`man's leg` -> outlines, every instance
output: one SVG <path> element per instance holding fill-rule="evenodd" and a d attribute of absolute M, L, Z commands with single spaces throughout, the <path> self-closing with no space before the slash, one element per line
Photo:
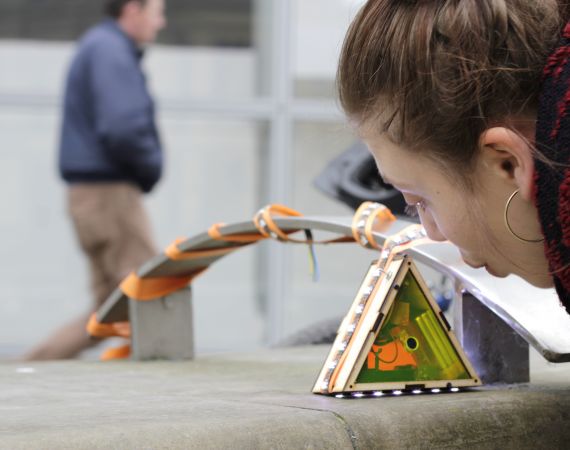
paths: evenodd
<path fill-rule="evenodd" d="M 127 184 L 117 183 L 111 184 L 77 185 L 70 188 L 69 207 L 81 246 L 89 261 L 92 289 L 96 310 L 101 305 L 129 272 L 135 269 L 155 254 L 156 250 L 152 237 L 150 223 L 142 202 L 142 196 L 136 188 Z M 89 337 L 84 327 L 92 311 L 73 320 L 60 328 L 46 340 L 26 355 L 29 360 L 74 358 L 78 353 L 99 342 Z"/>
<path fill-rule="evenodd" d="M 144 207 L 142 194 L 138 188 L 128 184 L 122 184 L 117 189 L 110 204 L 113 209 L 112 215 L 116 218 L 116 226 L 117 240 L 104 255 L 105 260 L 100 265 L 105 269 L 104 274 L 109 281 L 111 289 L 104 297 L 103 302 L 109 295 L 130 272 L 138 268 L 158 253 L 153 236 L 152 229 L 148 215 Z M 97 308 L 103 303 L 97 298 Z"/>
<path fill-rule="evenodd" d="M 45 340 L 35 347 L 25 355 L 23 359 L 28 360 L 46 360 L 67 359 L 72 358 L 82 351 L 96 343 L 95 341 L 91 340 L 85 330 L 86 323 L 89 318 L 90 314 L 86 314 L 76 318 L 70 322 L 59 328 Z"/>

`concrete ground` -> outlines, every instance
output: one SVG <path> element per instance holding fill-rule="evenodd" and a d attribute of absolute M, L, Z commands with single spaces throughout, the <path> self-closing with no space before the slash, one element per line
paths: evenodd
<path fill-rule="evenodd" d="M 0 449 L 7 449 L 245 449 L 383 449 L 416 448 L 539 449 L 562 449 L 570 446 L 570 365 L 551 365 L 532 357 L 532 383 L 519 385 L 488 386 L 454 394 L 426 394 L 364 399 L 338 399 L 310 394 L 310 390 L 328 350 L 328 345 L 270 350 L 253 353 L 202 357 L 190 362 L 108 362 L 82 361 L 39 363 L 24 366 L 16 363 L 0 363 Z"/>

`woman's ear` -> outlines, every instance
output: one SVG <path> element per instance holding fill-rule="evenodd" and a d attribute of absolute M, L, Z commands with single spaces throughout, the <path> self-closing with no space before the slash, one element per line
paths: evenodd
<path fill-rule="evenodd" d="M 482 135 L 480 141 L 481 149 L 481 156 L 486 167 L 506 183 L 512 184 L 513 191 L 519 188 L 519 195 L 527 201 L 531 201 L 532 197 L 534 170 L 534 163 L 531 145 L 529 142 L 529 137 L 521 135 L 510 129 L 503 127 L 495 127 L 487 129 Z"/>

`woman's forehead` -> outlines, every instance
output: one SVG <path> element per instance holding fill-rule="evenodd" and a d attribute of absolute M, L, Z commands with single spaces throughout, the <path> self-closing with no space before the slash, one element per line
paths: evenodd
<path fill-rule="evenodd" d="M 441 169 L 430 159 L 418 152 L 409 150 L 402 146 L 396 143 L 384 133 L 369 133 L 363 137 L 375 159 L 380 175 L 385 182 L 393 185 L 402 190 L 424 190 L 426 186 L 435 182 L 443 176 Z"/>

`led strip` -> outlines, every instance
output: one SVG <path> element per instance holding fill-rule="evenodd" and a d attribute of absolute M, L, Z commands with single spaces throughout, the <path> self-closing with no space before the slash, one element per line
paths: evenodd
<path fill-rule="evenodd" d="M 383 391 L 361 392 L 354 392 L 349 394 L 345 393 L 340 393 L 335 395 L 334 397 L 339 399 L 346 398 L 359 398 L 372 397 L 393 396 L 410 395 L 429 394 L 452 393 L 456 393 L 461 391 L 461 389 L 457 387 L 452 387 L 448 388 L 439 388 L 415 389 L 410 391 L 402 390 L 387 390 Z"/>

